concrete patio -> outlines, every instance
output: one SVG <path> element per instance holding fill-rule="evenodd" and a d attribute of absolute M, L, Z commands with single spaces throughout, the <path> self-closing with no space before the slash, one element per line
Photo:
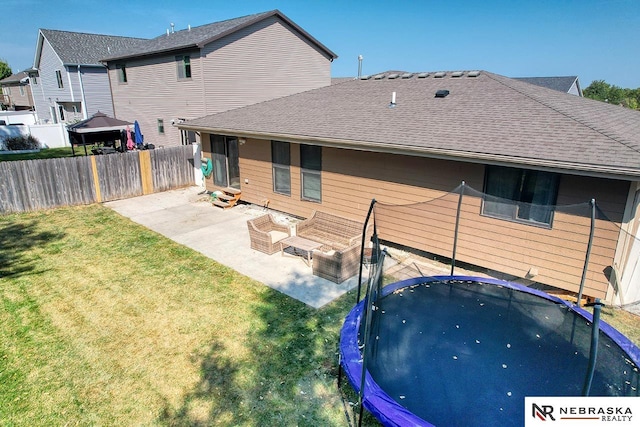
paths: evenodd
<path fill-rule="evenodd" d="M 195 186 L 186 188 L 104 203 L 108 207 L 128 218 L 179 243 L 191 248 L 214 260 L 270 287 L 315 308 L 320 308 L 357 286 L 357 275 L 339 284 L 313 275 L 304 258 L 286 253 L 282 256 L 278 253 L 270 255 L 251 249 L 247 220 L 272 212 L 281 223 L 293 225 L 298 219 L 254 205 L 239 205 L 227 210 L 212 206 L 202 187 Z M 448 275 L 451 269 L 448 265 L 390 248 L 384 266 L 385 274 L 399 280 L 420 276 Z M 484 275 L 457 268 L 456 275 Z"/>
<path fill-rule="evenodd" d="M 195 250 L 210 258 L 270 287 L 316 308 L 322 307 L 357 286 L 357 277 L 353 277 L 340 285 L 313 275 L 311 267 L 306 264 L 303 258 L 285 253 L 283 257 L 278 253 L 270 255 L 251 249 L 247 224 L 248 220 L 267 213 L 263 208 L 251 205 L 239 205 L 227 210 L 212 206 L 201 187 L 191 187 L 105 203 L 105 205 L 131 220 Z M 287 221 L 287 217 L 280 215 L 280 220 Z"/>

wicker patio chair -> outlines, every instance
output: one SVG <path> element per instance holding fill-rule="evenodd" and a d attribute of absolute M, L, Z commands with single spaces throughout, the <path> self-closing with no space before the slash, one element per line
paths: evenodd
<path fill-rule="evenodd" d="M 270 254 L 280 251 L 280 246 L 278 242 L 283 239 L 290 236 L 290 230 L 287 226 L 276 223 L 272 215 L 267 213 L 266 215 L 247 221 L 251 244 L 251 248 L 265 253 Z"/>
<path fill-rule="evenodd" d="M 349 247 L 342 250 L 334 250 L 327 252 L 323 252 L 319 250 L 313 251 L 313 274 L 339 284 L 357 274 L 359 269 L 360 261 L 360 253 L 361 243 L 359 242 Z"/>

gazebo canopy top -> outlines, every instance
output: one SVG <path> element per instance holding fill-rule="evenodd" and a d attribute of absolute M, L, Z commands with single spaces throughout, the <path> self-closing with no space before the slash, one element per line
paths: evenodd
<path fill-rule="evenodd" d="M 69 126 L 68 127 L 68 132 L 81 133 L 95 133 L 102 132 L 126 130 L 127 127 L 133 125 L 132 123 L 110 117 L 99 111 L 88 119 L 82 121 Z"/>

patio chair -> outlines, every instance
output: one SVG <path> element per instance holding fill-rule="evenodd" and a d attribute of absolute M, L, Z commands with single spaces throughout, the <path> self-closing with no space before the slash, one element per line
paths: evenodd
<path fill-rule="evenodd" d="M 333 250 L 326 252 L 318 250 L 313 251 L 313 274 L 339 284 L 358 273 L 360 262 L 360 253 L 361 243 L 358 242 L 342 250 Z"/>
<path fill-rule="evenodd" d="M 267 213 L 266 215 L 247 221 L 251 244 L 251 248 L 265 253 L 270 255 L 276 252 L 280 251 L 279 241 L 290 236 L 290 230 L 287 226 L 276 223 L 272 215 Z"/>

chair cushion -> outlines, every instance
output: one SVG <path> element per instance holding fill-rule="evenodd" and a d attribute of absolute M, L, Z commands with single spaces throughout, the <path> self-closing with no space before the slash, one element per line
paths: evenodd
<path fill-rule="evenodd" d="M 280 231 L 274 230 L 267 233 L 271 236 L 271 240 L 273 244 L 287 237 L 289 237 L 288 233 L 287 233 Z"/>

